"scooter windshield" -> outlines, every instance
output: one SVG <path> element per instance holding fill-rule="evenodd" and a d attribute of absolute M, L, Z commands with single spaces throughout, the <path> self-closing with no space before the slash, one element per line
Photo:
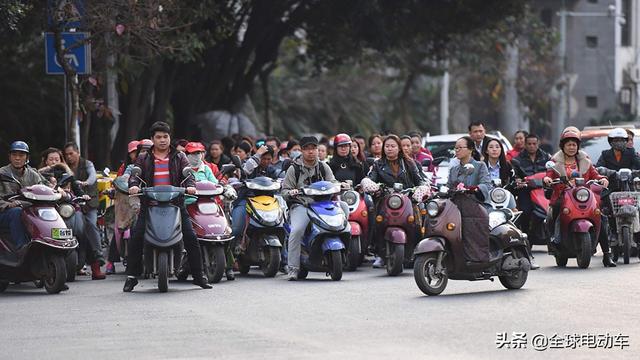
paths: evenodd
<path fill-rule="evenodd" d="M 160 202 L 169 202 L 184 194 L 184 188 L 180 188 L 167 185 L 157 186 L 149 188 L 144 188 L 145 195 L 151 199 Z"/>

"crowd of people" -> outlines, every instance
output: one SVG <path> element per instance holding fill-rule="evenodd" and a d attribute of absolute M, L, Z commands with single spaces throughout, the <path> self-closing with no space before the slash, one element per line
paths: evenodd
<path fill-rule="evenodd" d="M 291 229 L 288 239 L 288 279 L 297 280 L 300 269 L 300 241 L 310 220 L 304 206 L 312 200 L 303 194 L 299 189 L 319 179 L 359 185 L 365 190 L 368 209 L 374 209 L 377 203 L 376 192 L 378 183 L 390 186 L 401 183 L 404 188 L 416 188 L 415 201 L 422 201 L 428 197 L 437 180 L 435 174 L 438 161 L 425 146 L 422 133 L 416 131 L 400 136 L 392 134 L 374 134 L 366 138 L 359 134 L 350 135 L 343 133 L 321 139 L 311 136 L 283 141 L 275 136 L 258 138 L 236 135 L 205 144 L 184 139 L 172 140 L 170 126 L 158 121 L 150 128 L 150 138 L 131 141 L 128 145 L 128 155 L 119 168 L 118 175 L 129 175 L 134 164 L 142 170 L 141 174 L 129 178 L 129 195 L 139 193 L 142 179 L 146 184 L 183 186 L 189 194 L 195 193 L 194 183 L 198 181 L 226 182 L 227 178 L 220 171 L 226 163 L 236 166 L 235 176 L 242 180 L 263 176 L 282 180 L 282 195 L 288 204 Z M 554 179 L 563 176 L 570 179 L 577 176 L 601 181 L 602 185 L 608 186 L 607 178 L 599 174 L 586 154 L 580 150 L 581 136 L 578 128 L 570 127 L 563 132 L 557 153 L 549 154 L 540 149 L 540 137 L 525 131 L 515 132 L 513 139 L 513 149 L 507 151 L 499 139 L 489 136 L 484 122 L 472 122 L 468 128 L 468 135 L 458 138 L 453 149 L 454 158 L 449 161 L 448 187 L 453 188 L 461 186 L 478 190 L 478 198 L 484 197 L 493 186 L 503 186 L 513 192 L 518 202 L 511 207 L 521 209 L 520 226 L 528 233 L 533 206 L 523 178 L 542 172 L 547 172 L 544 182 L 550 185 Z M 77 144 L 67 143 L 61 149 L 49 148 L 42 152 L 38 169 L 29 166 L 32 155 L 26 142 L 15 141 L 9 150 L 10 164 L 0 169 L 1 173 L 16 179 L 24 186 L 42 183 L 54 187 L 66 196 L 82 197 L 87 201 L 78 217 L 76 234 L 87 247 L 87 263 L 90 267 L 92 280 L 105 279 L 101 267 L 106 265 L 106 274 L 115 273 L 114 263 L 120 259 L 112 242 L 105 261 L 97 225 L 98 190 L 96 169 L 92 162 L 81 157 Z M 603 153 L 596 165 L 616 170 L 621 168 L 640 169 L 640 158 L 633 148 L 632 139 L 626 130 L 616 129 L 609 136 L 611 148 Z M 5 200 L 5 196 L 18 192 L 14 184 L 2 182 L 0 186 L 0 226 L 10 232 L 18 250 L 28 242 L 28 233 L 20 219 L 21 203 Z M 123 291 L 132 291 L 140 274 L 145 217 L 138 217 L 135 223 L 129 223 L 132 233 L 128 248 L 127 279 Z M 199 246 L 183 202 L 181 203 L 183 240 L 195 284 L 205 288 L 210 287 L 203 272 Z M 232 203 L 230 214 L 234 238 L 240 238 L 246 226 L 246 202 L 251 193 L 245 189 L 236 194 L 230 187 L 224 194 Z M 548 225 L 553 233 L 560 206 L 559 196 L 564 188 L 555 185 L 551 200 L 552 223 Z M 227 280 L 234 280 L 235 243 L 227 252 Z M 124 196 L 122 209 L 144 211 L 145 203 L 136 203 L 136 199 Z M 605 266 L 616 266 L 610 258 L 607 236 L 600 236 Z M 384 258 L 377 249 L 374 267 L 383 266 Z M 192 167 L 195 175 L 191 178 L 184 178 L 183 167 Z M 547 169 L 546 164 L 550 159 L 558 165 L 559 173 Z M 470 176 L 461 169 L 470 163 L 477 170 Z M 373 225 L 374 210 L 369 213 Z M 348 215 L 346 204 L 341 204 Z"/>

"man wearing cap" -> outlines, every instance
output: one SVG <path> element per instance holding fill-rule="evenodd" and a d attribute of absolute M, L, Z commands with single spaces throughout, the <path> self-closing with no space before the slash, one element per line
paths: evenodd
<path fill-rule="evenodd" d="M 18 250 L 28 243 L 29 240 L 26 229 L 21 219 L 22 209 L 22 204 L 19 200 L 9 201 L 3 199 L 8 195 L 14 195 L 18 193 L 20 185 L 10 182 L 0 182 L 0 229 L 4 230 L 8 229 L 11 234 L 11 238 Z M 11 144 L 9 151 L 9 159 L 10 163 L 0 169 L 0 174 L 16 179 L 23 187 L 39 184 L 47 184 L 47 181 L 34 169 L 27 166 L 29 155 L 29 147 L 24 141 L 16 141 Z"/>
<path fill-rule="evenodd" d="M 289 267 L 288 276 L 288 280 L 293 281 L 297 280 L 300 267 L 301 242 L 310 220 L 307 211 L 307 206 L 314 200 L 307 196 L 303 195 L 300 189 L 314 182 L 323 180 L 328 181 L 336 181 L 332 171 L 328 164 L 318 161 L 318 140 L 314 137 L 310 136 L 301 138 L 300 144 L 302 151 L 302 156 L 295 159 L 287 170 L 283 184 L 282 191 L 282 195 L 287 202 L 290 209 L 289 214 L 291 225 L 291 230 L 288 241 L 288 263 Z M 340 202 L 341 207 L 345 215 L 349 213 L 346 203 Z"/>

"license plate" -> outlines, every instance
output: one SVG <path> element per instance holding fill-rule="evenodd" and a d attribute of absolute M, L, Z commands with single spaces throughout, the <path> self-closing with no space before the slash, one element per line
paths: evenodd
<path fill-rule="evenodd" d="M 622 199 L 618 199 L 618 205 L 622 206 L 625 205 L 635 205 L 635 199 L 633 198 L 620 198 Z"/>
<path fill-rule="evenodd" d="M 73 238 L 72 229 L 62 228 L 55 228 L 53 229 L 52 230 L 52 238 L 55 239 L 59 240 L 64 239 L 69 239 Z"/>

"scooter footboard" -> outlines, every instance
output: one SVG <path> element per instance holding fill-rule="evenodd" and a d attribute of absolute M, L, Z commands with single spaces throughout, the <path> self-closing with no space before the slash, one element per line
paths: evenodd
<path fill-rule="evenodd" d="M 407 242 L 407 235 L 404 229 L 397 227 L 388 227 L 385 232 L 384 237 L 385 241 L 386 241 L 397 244 L 406 244 Z"/>
<path fill-rule="evenodd" d="M 435 236 L 433 237 L 428 237 L 420 241 L 416 247 L 413 254 L 414 256 L 425 253 L 445 251 L 445 239 L 441 237 Z"/>

